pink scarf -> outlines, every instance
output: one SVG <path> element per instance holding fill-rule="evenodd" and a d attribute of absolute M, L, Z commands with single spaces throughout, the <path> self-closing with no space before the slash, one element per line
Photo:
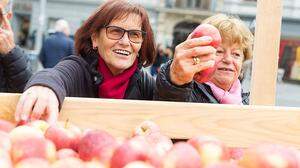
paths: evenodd
<path fill-rule="evenodd" d="M 221 104 L 230 104 L 243 105 L 242 102 L 241 91 L 242 93 L 241 84 L 239 80 L 236 80 L 233 84 L 229 91 L 225 91 L 217 86 L 213 83 L 211 82 L 210 81 L 205 83 L 205 84 L 209 85 L 213 93 L 213 94 Z"/>
<path fill-rule="evenodd" d="M 113 75 L 100 55 L 99 58 L 98 70 L 103 76 L 103 81 L 99 86 L 98 95 L 101 99 L 102 98 L 123 99 L 125 97 L 125 93 L 127 88 L 129 84 L 130 78 L 132 77 L 136 70 L 138 66 L 138 60 L 136 59 L 133 65 L 120 74 L 115 76 L 113 76 Z"/>

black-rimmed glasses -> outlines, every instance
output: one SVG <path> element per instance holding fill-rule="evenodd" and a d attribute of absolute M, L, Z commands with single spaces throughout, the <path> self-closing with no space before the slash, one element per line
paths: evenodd
<path fill-rule="evenodd" d="M 114 26 L 106 26 L 106 34 L 108 38 L 114 40 L 118 40 L 122 39 L 125 33 L 127 32 L 128 37 L 131 42 L 136 43 L 142 43 L 143 41 L 144 35 L 145 37 L 146 32 L 145 32 L 141 30 L 126 30 L 120 27 Z"/>

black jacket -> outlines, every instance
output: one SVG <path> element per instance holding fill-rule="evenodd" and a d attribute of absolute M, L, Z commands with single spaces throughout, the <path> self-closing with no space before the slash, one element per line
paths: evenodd
<path fill-rule="evenodd" d="M 22 92 L 27 82 L 31 76 L 32 74 L 31 69 L 28 65 L 28 59 L 23 50 L 17 46 L 15 48 L 10 51 L 7 55 L 0 55 L 0 92 L 5 92 L 18 93 Z"/>
<path fill-rule="evenodd" d="M 171 62 L 170 60 L 167 64 L 162 67 L 160 72 L 157 77 L 156 82 L 158 100 L 173 101 L 191 102 L 208 103 L 214 103 L 219 104 L 218 100 L 214 97 L 212 91 L 208 85 L 199 83 L 194 81 L 190 83 L 183 86 L 177 86 L 171 83 L 170 80 L 170 68 Z M 250 93 L 240 93 L 242 94 L 243 104 L 249 104 L 249 97 Z"/>
<path fill-rule="evenodd" d="M 98 97 L 98 87 L 102 81 L 102 76 L 97 70 L 98 58 L 94 56 L 79 57 L 81 56 L 70 56 L 65 58 L 57 64 L 54 68 L 42 70 L 34 75 L 27 84 L 25 89 L 35 85 L 40 85 L 48 87 L 52 89 L 56 94 L 58 98 L 61 107 L 63 101 L 66 96 L 71 97 L 90 97 L 94 98 Z M 143 70 L 140 64 L 139 67 L 131 78 L 129 85 L 125 93 L 125 99 L 149 100 L 153 100 L 153 94 L 155 86 L 155 82 L 152 76 Z"/>
<path fill-rule="evenodd" d="M 63 58 L 74 54 L 74 42 L 71 38 L 67 37 L 64 33 L 60 32 L 55 32 L 55 33 L 49 36 L 43 43 L 40 53 L 39 57 L 41 62 L 45 69 L 46 68 L 51 68 L 53 67 Z"/>

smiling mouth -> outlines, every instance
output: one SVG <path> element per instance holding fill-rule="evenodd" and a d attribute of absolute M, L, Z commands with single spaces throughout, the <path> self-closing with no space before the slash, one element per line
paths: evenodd
<path fill-rule="evenodd" d="M 218 70 L 225 71 L 234 72 L 234 70 L 227 68 L 218 68 Z"/>
<path fill-rule="evenodd" d="M 116 49 L 117 50 L 113 50 L 113 52 L 120 55 L 128 56 L 132 53 L 126 50 Z"/>

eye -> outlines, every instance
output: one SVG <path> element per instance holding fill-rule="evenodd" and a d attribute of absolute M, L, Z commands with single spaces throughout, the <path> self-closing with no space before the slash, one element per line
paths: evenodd
<path fill-rule="evenodd" d="M 225 52 L 221 49 L 217 49 L 216 53 L 218 54 L 216 55 L 223 55 L 224 53 Z"/>
<path fill-rule="evenodd" d="M 141 38 L 142 34 L 140 31 L 130 31 L 130 36 L 133 38 Z"/>

